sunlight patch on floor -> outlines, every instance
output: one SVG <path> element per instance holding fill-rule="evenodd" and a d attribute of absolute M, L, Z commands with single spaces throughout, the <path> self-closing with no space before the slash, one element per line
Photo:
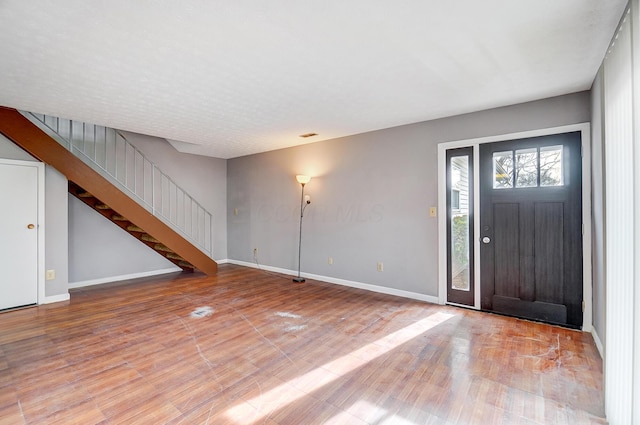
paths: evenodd
<path fill-rule="evenodd" d="M 287 318 L 300 319 L 301 317 L 302 316 L 293 313 L 287 312 L 276 312 L 275 315 L 283 318 Z"/>
<path fill-rule="evenodd" d="M 253 423 L 309 394 L 358 368 L 420 335 L 455 316 L 454 314 L 438 312 L 364 346 L 350 353 L 336 359 L 291 380 L 227 410 L 225 416 L 239 423 L 247 424 L 247 413 L 254 412 Z"/>
<path fill-rule="evenodd" d="M 360 423 L 365 424 L 388 425 L 415 425 L 415 423 L 390 412 L 383 408 L 375 405 L 365 400 L 359 400 L 351 406 L 340 413 L 327 420 L 325 424 L 329 425 L 334 424 L 353 424 Z"/>

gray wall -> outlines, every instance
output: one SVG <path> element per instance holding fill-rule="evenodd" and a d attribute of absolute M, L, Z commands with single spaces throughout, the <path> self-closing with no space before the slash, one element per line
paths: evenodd
<path fill-rule="evenodd" d="M 127 132 L 122 132 L 128 141 L 138 148 L 141 152 L 191 195 L 206 209 L 213 214 L 213 228 L 214 236 L 212 257 L 219 260 L 227 258 L 227 217 L 226 213 L 227 193 L 227 161 L 223 159 L 180 153 L 164 139 L 150 136 Z"/>
<path fill-rule="evenodd" d="M 228 254 L 230 259 L 253 263 L 253 248 L 258 248 L 259 261 L 265 265 L 293 270 L 297 268 L 298 228 L 300 187 L 293 177 L 297 174 L 310 174 L 313 178 L 305 191 L 313 198 L 304 220 L 302 266 L 304 272 L 376 285 L 433 296 L 438 294 L 438 266 L 437 219 L 429 217 L 428 208 L 437 205 L 437 143 L 586 122 L 590 120 L 590 92 L 583 92 L 570 95 L 448 118 L 424 122 L 271 152 L 232 159 L 227 162 L 228 196 Z M 384 262 L 384 272 L 376 272 L 376 262 Z M 329 265 L 327 259 L 333 257 L 334 265 Z"/>
<path fill-rule="evenodd" d="M 592 116 L 591 120 L 592 128 L 592 240 L 593 259 L 592 266 L 593 292 L 593 326 L 604 348 L 606 344 L 605 309 L 606 294 L 604 240 L 605 242 L 605 200 L 604 147 L 603 90 L 602 67 L 597 75 L 591 90 L 592 96 Z"/>
<path fill-rule="evenodd" d="M 56 278 L 45 283 L 45 293 L 47 297 L 68 294 L 68 248 L 67 225 L 67 179 L 51 167 L 45 166 L 45 266 L 47 270 L 52 269 L 56 271 Z M 33 161 L 38 161 L 2 135 L 0 135 L 0 158 Z"/>
<path fill-rule="evenodd" d="M 68 183 L 67 178 L 51 166 L 45 165 L 45 270 L 55 270 L 55 279 L 46 282 L 46 296 L 68 293 L 69 271 L 68 240 L 68 205 L 67 201 L 68 191 Z"/>
<path fill-rule="evenodd" d="M 181 270 L 150 248 L 140 242 L 101 215 L 90 208 L 72 195 L 67 194 L 69 208 L 68 212 L 69 222 L 69 280 L 71 284 L 89 281 L 106 279 L 173 268 Z"/>
<path fill-rule="evenodd" d="M 3 134 L 0 134 L 0 158 L 16 160 L 33 161 L 38 161 L 25 151 L 16 145 L 10 140 L 6 138 Z"/>

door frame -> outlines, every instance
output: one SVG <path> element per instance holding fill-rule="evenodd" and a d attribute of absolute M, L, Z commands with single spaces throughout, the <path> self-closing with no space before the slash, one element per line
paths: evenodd
<path fill-rule="evenodd" d="M 480 241 L 478 237 L 480 230 L 479 146 L 482 144 L 558 134 L 579 131 L 581 135 L 582 153 L 582 223 L 583 233 L 582 237 L 583 249 L 583 321 L 582 330 L 589 333 L 592 328 L 592 275 L 591 192 L 591 155 L 590 122 L 582 123 L 485 137 L 438 143 L 438 210 L 442 212 L 438 217 L 438 247 L 439 263 L 438 280 L 439 284 L 438 295 L 439 304 L 456 304 L 447 302 L 447 253 L 446 204 L 446 150 L 464 147 L 473 147 L 474 193 L 473 211 L 474 215 L 474 279 L 475 283 L 474 304 L 471 308 L 480 310 Z"/>
<path fill-rule="evenodd" d="M 35 161 L 16 160 L 0 158 L 0 164 L 6 165 L 35 167 L 37 171 L 37 242 L 37 304 L 43 304 L 46 302 L 45 285 L 45 167 L 44 163 Z"/>

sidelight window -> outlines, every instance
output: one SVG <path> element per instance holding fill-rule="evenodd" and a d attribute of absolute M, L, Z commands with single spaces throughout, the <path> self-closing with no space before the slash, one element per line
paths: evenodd
<path fill-rule="evenodd" d="M 473 180 L 473 157 L 474 147 L 464 147 L 462 148 L 450 149 L 446 151 L 446 202 L 447 212 L 446 217 L 447 261 L 447 302 L 470 306 L 474 306 L 475 300 L 473 262 L 474 257 L 473 248 L 474 233 L 473 198 L 474 185 Z"/>
<path fill-rule="evenodd" d="M 469 223 L 470 207 L 469 201 L 472 188 L 470 186 L 470 155 L 465 155 L 450 157 L 449 168 L 451 173 L 450 182 L 449 238 L 450 244 L 449 260 L 450 264 L 450 283 L 453 289 L 465 291 L 469 291 L 471 278 L 470 271 L 470 227 Z"/>

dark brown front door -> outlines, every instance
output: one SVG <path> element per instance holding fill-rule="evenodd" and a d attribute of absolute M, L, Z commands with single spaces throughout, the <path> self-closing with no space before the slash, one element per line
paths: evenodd
<path fill-rule="evenodd" d="M 480 183 L 481 309 L 575 327 L 582 326 L 583 279 L 582 274 L 582 198 L 581 141 L 579 132 L 562 134 L 480 145 Z"/>

